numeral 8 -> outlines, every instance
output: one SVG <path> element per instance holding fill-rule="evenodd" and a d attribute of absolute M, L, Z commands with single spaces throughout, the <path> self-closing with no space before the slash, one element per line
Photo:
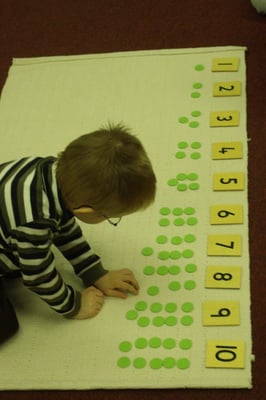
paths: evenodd
<path fill-rule="evenodd" d="M 231 280 L 233 276 L 231 275 L 233 274 L 227 273 L 222 273 L 218 272 L 214 274 L 213 277 L 214 279 L 218 281 L 222 280 L 227 281 Z"/>

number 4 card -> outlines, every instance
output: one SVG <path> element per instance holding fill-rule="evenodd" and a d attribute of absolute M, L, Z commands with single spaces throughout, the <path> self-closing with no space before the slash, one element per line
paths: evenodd
<path fill-rule="evenodd" d="M 234 159 L 242 159 L 243 157 L 243 146 L 242 142 L 218 142 L 212 144 L 212 158 L 213 160 Z"/>

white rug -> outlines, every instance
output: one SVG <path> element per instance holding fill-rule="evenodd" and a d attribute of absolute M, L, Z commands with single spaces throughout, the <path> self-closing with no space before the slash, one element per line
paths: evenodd
<path fill-rule="evenodd" d="M 131 268 L 142 286 L 139 296 L 122 300 L 107 298 L 102 312 L 94 319 L 83 321 L 68 321 L 56 315 L 34 295 L 28 292 L 18 280 L 10 283 L 10 296 L 16 309 L 20 323 L 20 332 L 0 349 L 0 389 L 179 388 L 250 388 L 252 352 L 250 312 L 249 247 L 248 233 L 246 97 L 245 47 L 202 48 L 24 59 L 14 59 L 0 102 L 1 162 L 29 155 L 55 155 L 77 136 L 94 130 L 108 121 L 124 122 L 140 137 L 152 161 L 158 178 L 158 193 L 155 205 L 146 211 L 124 218 L 117 229 L 106 223 L 83 227 L 90 244 L 102 257 L 106 268 Z M 80 283 L 62 257 L 58 254 L 58 268 L 62 270 L 66 280 L 79 288 Z"/>

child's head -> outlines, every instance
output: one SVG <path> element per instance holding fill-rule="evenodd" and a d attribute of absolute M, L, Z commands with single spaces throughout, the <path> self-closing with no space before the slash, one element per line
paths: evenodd
<path fill-rule="evenodd" d="M 63 199 L 70 210 L 78 209 L 82 207 L 90 207 L 102 216 L 115 217 L 129 214 L 149 206 L 154 200 L 156 188 L 156 178 L 149 159 L 140 141 L 130 133 L 128 129 L 121 125 L 110 125 L 105 128 L 82 136 L 71 142 L 59 156 L 57 164 L 57 181 Z"/>

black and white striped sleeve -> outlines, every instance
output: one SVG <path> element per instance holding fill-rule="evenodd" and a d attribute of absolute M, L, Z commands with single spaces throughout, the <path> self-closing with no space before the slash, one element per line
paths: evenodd
<path fill-rule="evenodd" d="M 70 285 L 65 284 L 60 274 L 57 270 L 55 264 L 55 258 L 51 248 L 52 244 L 53 233 L 51 229 L 43 226 L 38 226 L 38 223 L 35 223 L 20 227 L 12 231 L 12 248 L 17 257 L 18 257 L 24 285 L 39 296 L 43 300 L 56 312 L 66 317 L 70 318 L 76 314 L 80 308 L 81 297 L 79 292 L 75 291 Z"/>
<path fill-rule="evenodd" d="M 108 272 L 108 271 L 103 268 L 99 255 L 94 254 L 90 246 L 84 236 L 80 227 L 76 221 L 77 220 L 73 217 L 63 225 L 55 236 L 54 241 L 55 246 L 59 249 L 64 256 L 72 265 L 76 274 L 81 278 L 86 286 L 93 285 L 97 280 Z"/>

